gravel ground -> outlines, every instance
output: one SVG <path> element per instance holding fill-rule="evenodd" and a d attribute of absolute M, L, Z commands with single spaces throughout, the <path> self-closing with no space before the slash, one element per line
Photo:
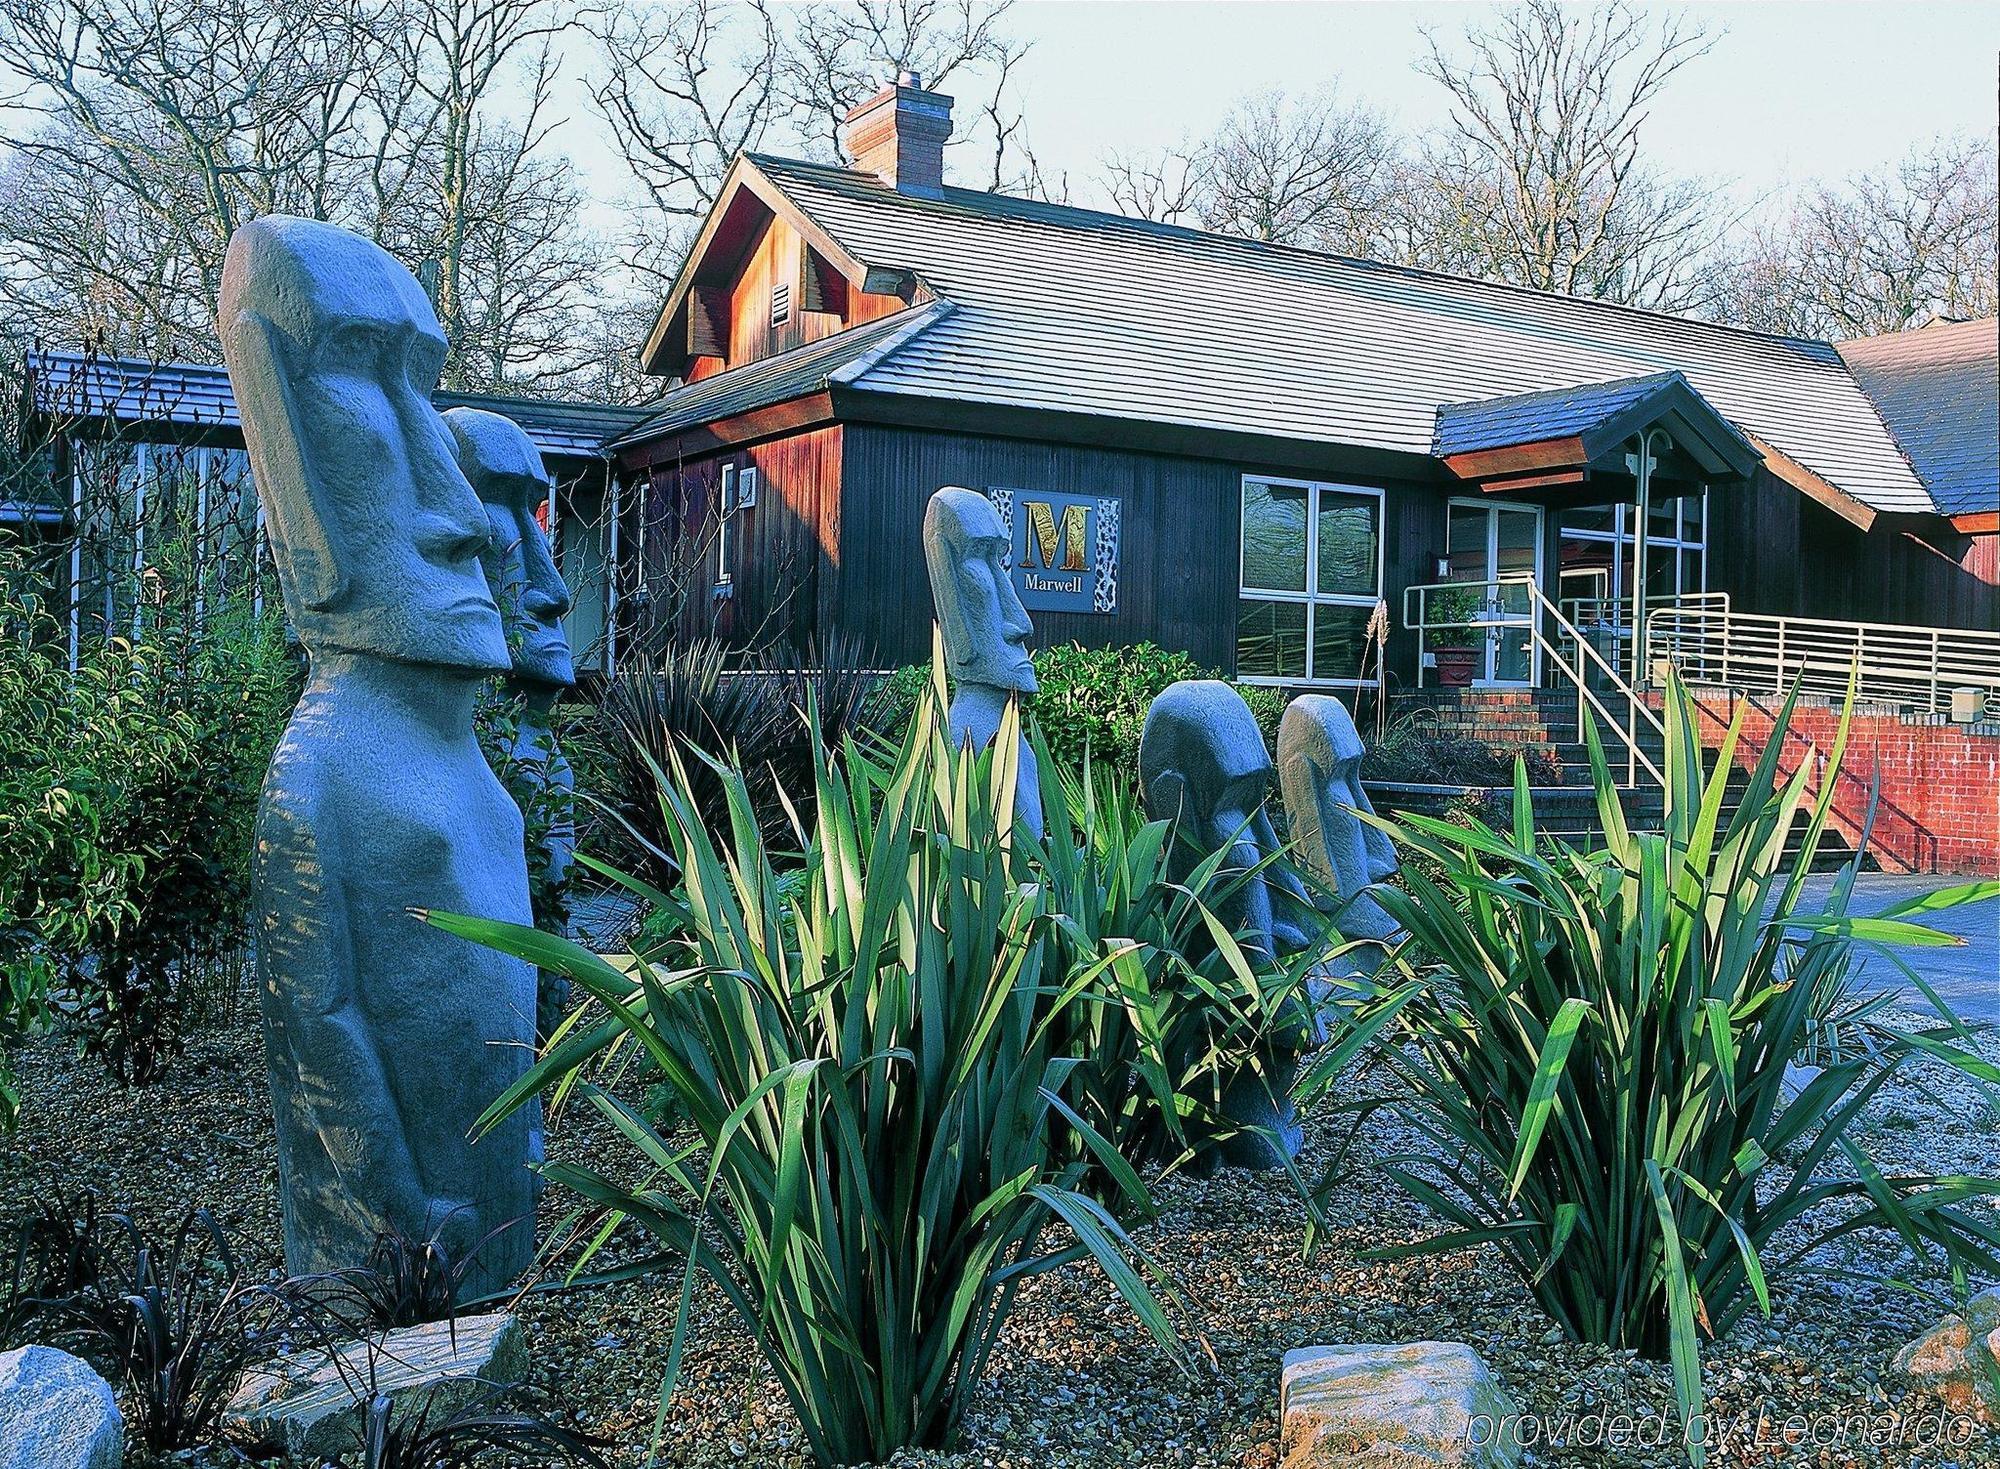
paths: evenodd
<path fill-rule="evenodd" d="M 1281 1185 L 1238 1173 L 1161 1183 L 1162 1218 L 1140 1238 L 1196 1300 L 1185 1328 L 1200 1344 L 1201 1371 L 1185 1375 L 1145 1338 L 1095 1271 L 1073 1266 L 1027 1286 L 969 1420 L 964 1451 L 902 1456 L 902 1469 L 1028 1469 L 1122 1465 L 1272 1468 L 1278 1464 L 1276 1406 L 1279 1363 L 1285 1350 L 1315 1343 L 1455 1338 L 1476 1346 L 1522 1406 L 1561 1432 L 1562 1414 L 1663 1412 L 1673 1404 L 1668 1370 L 1619 1352 L 1564 1343 L 1521 1286 L 1484 1250 L 1390 1264 L 1359 1261 L 1358 1250 L 1424 1236 L 1437 1222 L 1381 1179 L 1364 1172 L 1334 1195 L 1334 1234 L 1310 1260 L 1302 1258 L 1303 1212 Z M 20 1135 L 0 1142 L 0 1215 L 12 1218 L 48 1171 L 162 1220 L 197 1202 L 213 1209 L 236 1236 L 275 1253 L 278 1225 L 271 1125 L 253 1016 L 199 1040 L 166 1085 L 125 1093 L 51 1037 L 19 1056 L 27 1099 Z M 1792 1276 L 1775 1287 L 1775 1320 L 1753 1320 L 1705 1353 L 1712 1411 L 1722 1423 L 1746 1422 L 1711 1459 L 1721 1464 L 2000 1466 L 2000 1439 L 1981 1429 L 1971 1441 L 1936 1450 L 1893 1444 L 1785 1448 L 1773 1441 L 1790 1414 L 1936 1415 L 1935 1401 L 1882 1380 L 1887 1357 L 1945 1310 L 1934 1275 L 1921 1293 L 1888 1280 L 1913 1265 L 1895 1239 L 1871 1235 L 1821 1253 L 1830 1275 Z M 537 1382 L 573 1421 L 616 1442 L 621 1463 L 642 1462 L 673 1314 L 677 1279 L 527 1301 Z M 690 1466 L 804 1464 L 796 1425 L 775 1384 L 713 1291 L 702 1290 L 682 1383 L 669 1406 L 663 1462 Z M 2000 1113 L 1978 1087 L 1928 1066 L 1876 1100 L 1867 1139 L 1888 1173 L 1904 1168 L 2000 1173 Z M 1535 1464 L 1646 1466 L 1684 1463 L 1672 1450 L 1567 1444 L 1530 1450 Z M 550 1150 L 616 1168 L 617 1145 L 577 1115 L 552 1134 Z M 1408 1144 L 1388 1119 L 1374 1122 L 1357 1156 L 1377 1157 Z M 1308 1123 L 1308 1172 L 1327 1166 L 1333 1129 Z M 543 1227 L 553 1227 L 566 1206 L 551 1196 Z"/>

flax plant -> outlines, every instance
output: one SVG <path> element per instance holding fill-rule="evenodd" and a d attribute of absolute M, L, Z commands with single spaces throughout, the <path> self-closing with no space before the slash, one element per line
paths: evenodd
<path fill-rule="evenodd" d="M 1133 1167 L 1062 1099 L 1077 1062 L 1065 1049 L 1073 1014 L 1110 960 L 1055 973 L 1050 885 L 1032 880 L 1032 844 L 1012 827 L 1018 724 L 1010 711 L 989 754 L 954 749 L 941 727 L 942 689 L 934 690 L 891 755 L 824 746 L 813 717 L 815 790 L 792 814 L 791 852 L 803 851 L 803 873 L 783 880 L 741 773 L 710 760 L 703 774 L 725 790 L 729 831 L 720 841 L 701 820 L 687 751 L 673 747 L 658 774 L 667 846 L 679 878 L 672 898 L 627 878 L 632 889 L 685 910 L 685 928 L 664 953 L 617 966 L 561 939 L 496 923 L 430 913 L 431 922 L 568 975 L 608 1017 L 561 1031 L 540 1063 L 488 1113 L 494 1122 L 548 1085 L 592 1105 L 630 1145 L 629 1170 L 560 1161 L 546 1171 L 600 1212 L 599 1244 L 624 1220 L 650 1233 L 658 1252 L 619 1272 L 666 1270 L 681 1281 L 661 1399 L 662 1418 L 682 1360 L 696 1278 L 706 1275 L 757 1339 L 822 1465 L 869 1463 L 952 1439 L 1024 1280 L 1074 1259 L 1093 1259 L 1157 1341 L 1177 1351 L 1163 1281 L 1119 1222 L 1151 1210 Z M 663 1131 L 591 1066 L 619 1046 L 640 1050 L 678 1115 Z"/>
<path fill-rule="evenodd" d="M 1537 834 L 1524 774 L 1517 770 L 1511 831 L 1410 816 L 1378 822 L 1415 861 L 1379 901 L 1409 931 L 1420 968 L 1395 998 L 1402 1010 L 1382 1056 L 1408 1089 L 1404 1111 L 1429 1147 L 1383 1161 L 1388 1175 L 1452 1226 L 1442 1235 L 1381 1254 L 1437 1253 L 1491 1243 L 1570 1338 L 1628 1347 L 1671 1362 L 1681 1412 L 1690 1424 L 1701 1410 L 1700 1339 L 1724 1335 L 1752 1307 L 1770 1315 L 1769 1280 L 1838 1238 L 1875 1230 L 1963 1288 L 1967 1270 L 2000 1275 L 2000 1232 L 1990 1203 L 2000 1179 L 1884 1173 L 1856 1138 L 1862 1110 L 1908 1062 L 1928 1056 L 1990 1083 L 2000 1072 L 1965 1046 L 1966 1031 L 1938 1001 L 1938 1025 L 1904 1029 L 1867 1007 L 1847 1018 L 1862 1043 L 1841 1050 L 1793 1096 L 1784 1071 L 1812 1034 L 1827 985 L 1842 978 L 1856 945 L 1955 943 L 1909 915 L 2000 894 L 2000 883 L 1969 884 L 1863 919 L 1845 911 L 1859 857 L 1840 873 L 1820 911 L 1808 911 L 1805 887 L 1826 830 L 1848 723 L 1844 718 L 1813 793 L 1813 758 L 1787 778 L 1778 766 L 1793 701 L 1786 702 L 1733 816 L 1723 821 L 1724 793 L 1743 728 L 1740 710 L 1707 767 L 1687 692 L 1668 686 L 1665 828 L 1655 835 L 1628 829 L 1594 729 L 1588 739 L 1605 845 L 1586 851 Z"/>

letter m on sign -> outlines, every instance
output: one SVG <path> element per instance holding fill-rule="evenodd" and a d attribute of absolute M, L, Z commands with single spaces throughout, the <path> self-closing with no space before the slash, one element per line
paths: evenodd
<path fill-rule="evenodd" d="M 1056 520 L 1052 503 L 1045 501 L 1028 500 L 1024 504 L 1029 523 L 1027 565 L 1034 566 L 1039 552 L 1039 565 L 1045 569 L 1073 572 L 1088 570 L 1087 551 L 1087 506 L 1082 503 L 1072 503 L 1064 507 L 1060 524 Z"/>

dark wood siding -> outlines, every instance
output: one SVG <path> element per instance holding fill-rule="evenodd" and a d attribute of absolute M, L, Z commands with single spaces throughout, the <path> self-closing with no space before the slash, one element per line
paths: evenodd
<path fill-rule="evenodd" d="M 712 632 L 734 642 L 806 644 L 821 625 L 828 568 L 837 542 L 843 429 L 829 426 L 768 440 L 745 448 L 653 466 L 646 489 L 644 564 L 648 603 L 640 646 L 664 637 L 684 639 Z M 732 591 L 728 600 L 714 599 L 718 568 L 715 511 L 721 468 L 755 466 L 759 477 L 756 505 L 739 509 L 730 517 L 725 561 Z"/>
<path fill-rule="evenodd" d="M 2000 628 L 2000 556 L 1992 549 L 1996 538 L 1962 536 L 1932 518 L 1880 517 L 1866 533 L 1763 471 L 1742 490 L 1719 489 L 1710 495 L 1709 583 L 1712 590 L 1730 592 L 1734 610 L 1747 613 L 1985 629 Z"/>
<path fill-rule="evenodd" d="M 846 429 L 837 595 L 828 598 L 836 623 L 864 641 L 884 663 L 916 662 L 930 655 L 931 598 L 921 551 L 921 519 L 930 494 L 943 485 L 1119 495 L 1123 500 L 1118 607 L 1111 615 L 1034 613 L 1037 644 L 1121 645 L 1150 640 L 1229 673 L 1234 671 L 1241 478 L 1266 466 L 1096 447 L 852 424 Z M 1400 615 L 1397 589 L 1443 547 L 1442 498 L 1431 487 L 1385 484 L 1385 581 L 1393 623 Z M 1391 669 L 1414 658 L 1391 647 Z M 1331 474 L 1320 477 L 1359 483 L 1384 483 Z M 1301 478 L 1297 468 L 1270 472 Z"/>

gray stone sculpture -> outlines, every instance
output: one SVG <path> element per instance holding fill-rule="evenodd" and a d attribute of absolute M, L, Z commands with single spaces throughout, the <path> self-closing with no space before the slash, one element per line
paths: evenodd
<path fill-rule="evenodd" d="M 575 859 L 574 774 L 555 737 L 552 715 L 559 694 L 574 685 L 574 662 L 562 620 L 572 604 L 536 509 L 547 502 L 551 484 L 539 452 L 522 428 L 502 414 L 460 406 L 442 415 L 456 442 L 459 466 L 485 506 L 492 537 L 482 561 L 489 588 L 502 613 L 512 665 L 503 685 L 520 710 L 509 755 L 513 764 L 510 787 L 517 798 L 538 797 L 551 820 L 539 843 L 538 864 L 531 865 L 531 892 L 560 893 Z M 539 978 L 538 1039 L 551 1035 L 567 1005 L 568 981 L 545 970 Z M 551 922 L 546 896 L 538 920 Z"/>
<path fill-rule="evenodd" d="M 1033 626 L 1005 570 L 1011 542 L 995 508 L 985 496 L 967 488 L 943 487 L 930 498 L 924 520 L 924 549 L 953 695 L 947 718 L 952 740 L 983 750 L 995 738 L 1008 698 L 1038 689 L 1027 647 Z M 1015 818 L 1039 841 L 1044 827 L 1037 762 L 1025 737 L 1020 740 Z"/>
<path fill-rule="evenodd" d="M 485 1240 L 465 1286 L 470 1295 L 502 1286 L 531 1260 L 541 1141 L 540 1110 L 532 1104 L 474 1142 L 475 1119 L 532 1061 L 535 985 L 533 967 L 420 924 L 407 910 L 430 908 L 526 924 L 530 921 L 521 818 L 472 737 L 471 714 L 481 683 L 510 666 L 502 621 L 479 562 L 490 536 L 485 511 L 457 465 L 452 436 L 429 401 L 447 346 L 427 298 L 407 271 L 375 244 L 324 223 L 271 215 L 239 228 L 227 249 L 217 317 L 288 614 L 310 657 L 309 679 L 264 779 L 252 869 L 257 957 L 276 1119 L 286 1261 L 295 1274 L 358 1265 L 383 1230 L 436 1238 L 457 1259 Z"/>
<path fill-rule="evenodd" d="M 526 712 L 514 757 L 540 768 L 540 780 L 552 787 L 573 791 L 574 774 L 553 738 L 549 717 L 559 695 L 575 683 L 573 656 L 562 620 L 572 606 L 569 592 L 554 561 L 547 535 L 535 512 L 549 494 L 549 479 L 537 448 L 513 419 L 484 410 L 458 406 L 442 415 L 457 444 L 459 465 L 486 508 L 492 539 L 482 560 L 489 587 L 501 611 L 511 657 L 507 688 L 522 699 Z M 566 820 L 550 830 L 547 841 L 550 881 L 561 883 L 574 857 L 574 823 Z"/>
<path fill-rule="evenodd" d="M 1366 749 L 1346 708 L 1334 697 L 1307 694 L 1296 697 L 1284 708 L 1277 743 L 1277 768 L 1293 845 L 1336 901 L 1329 901 L 1334 924 L 1343 939 L 1387 942 L 1398 936 L 1398 926 L 1366 889 L 1399 870 L 1394 847 L 1388 836 L 1356 813 L 1374 814 L 1360 779 L 1360 768 Z"/>
<path fill-rule="evenodd" d="M 1275 770 L 1254 718 L 1241 696 L 1221 680 L 1190 680 L 1171 684 L 1150 705 L 1140 743 L 1140 780 L 1149 817 L 1177 822 L 1176 846 L 1183 871 L 1220 849 L 1231 852 L 1224 871 L 1250 872 L 1279 848 L 1264 803 Z M 1282 1027 L 1272 1050 L 1261 1059 L 1262 1074 L 1250 1073 L 1227 1081 L 1219 1108 L 1228 1121 L 1262 1130 L 1238 1134 L 1223 1143 L 1222 1160 L 1244 1167 L 1276 1167 L 1295 1154 L 1302 1139 L 1289 1093 L 1298 1054 L 1315 1036 L 1312 1018 L 1300 1015 Z M 1272 958 L 1304 949 L 1310 939 L 1303 918 L 1311 906 L 1297 877 L 1280 860 L 1242 884 L 1218 916 Z"/>

